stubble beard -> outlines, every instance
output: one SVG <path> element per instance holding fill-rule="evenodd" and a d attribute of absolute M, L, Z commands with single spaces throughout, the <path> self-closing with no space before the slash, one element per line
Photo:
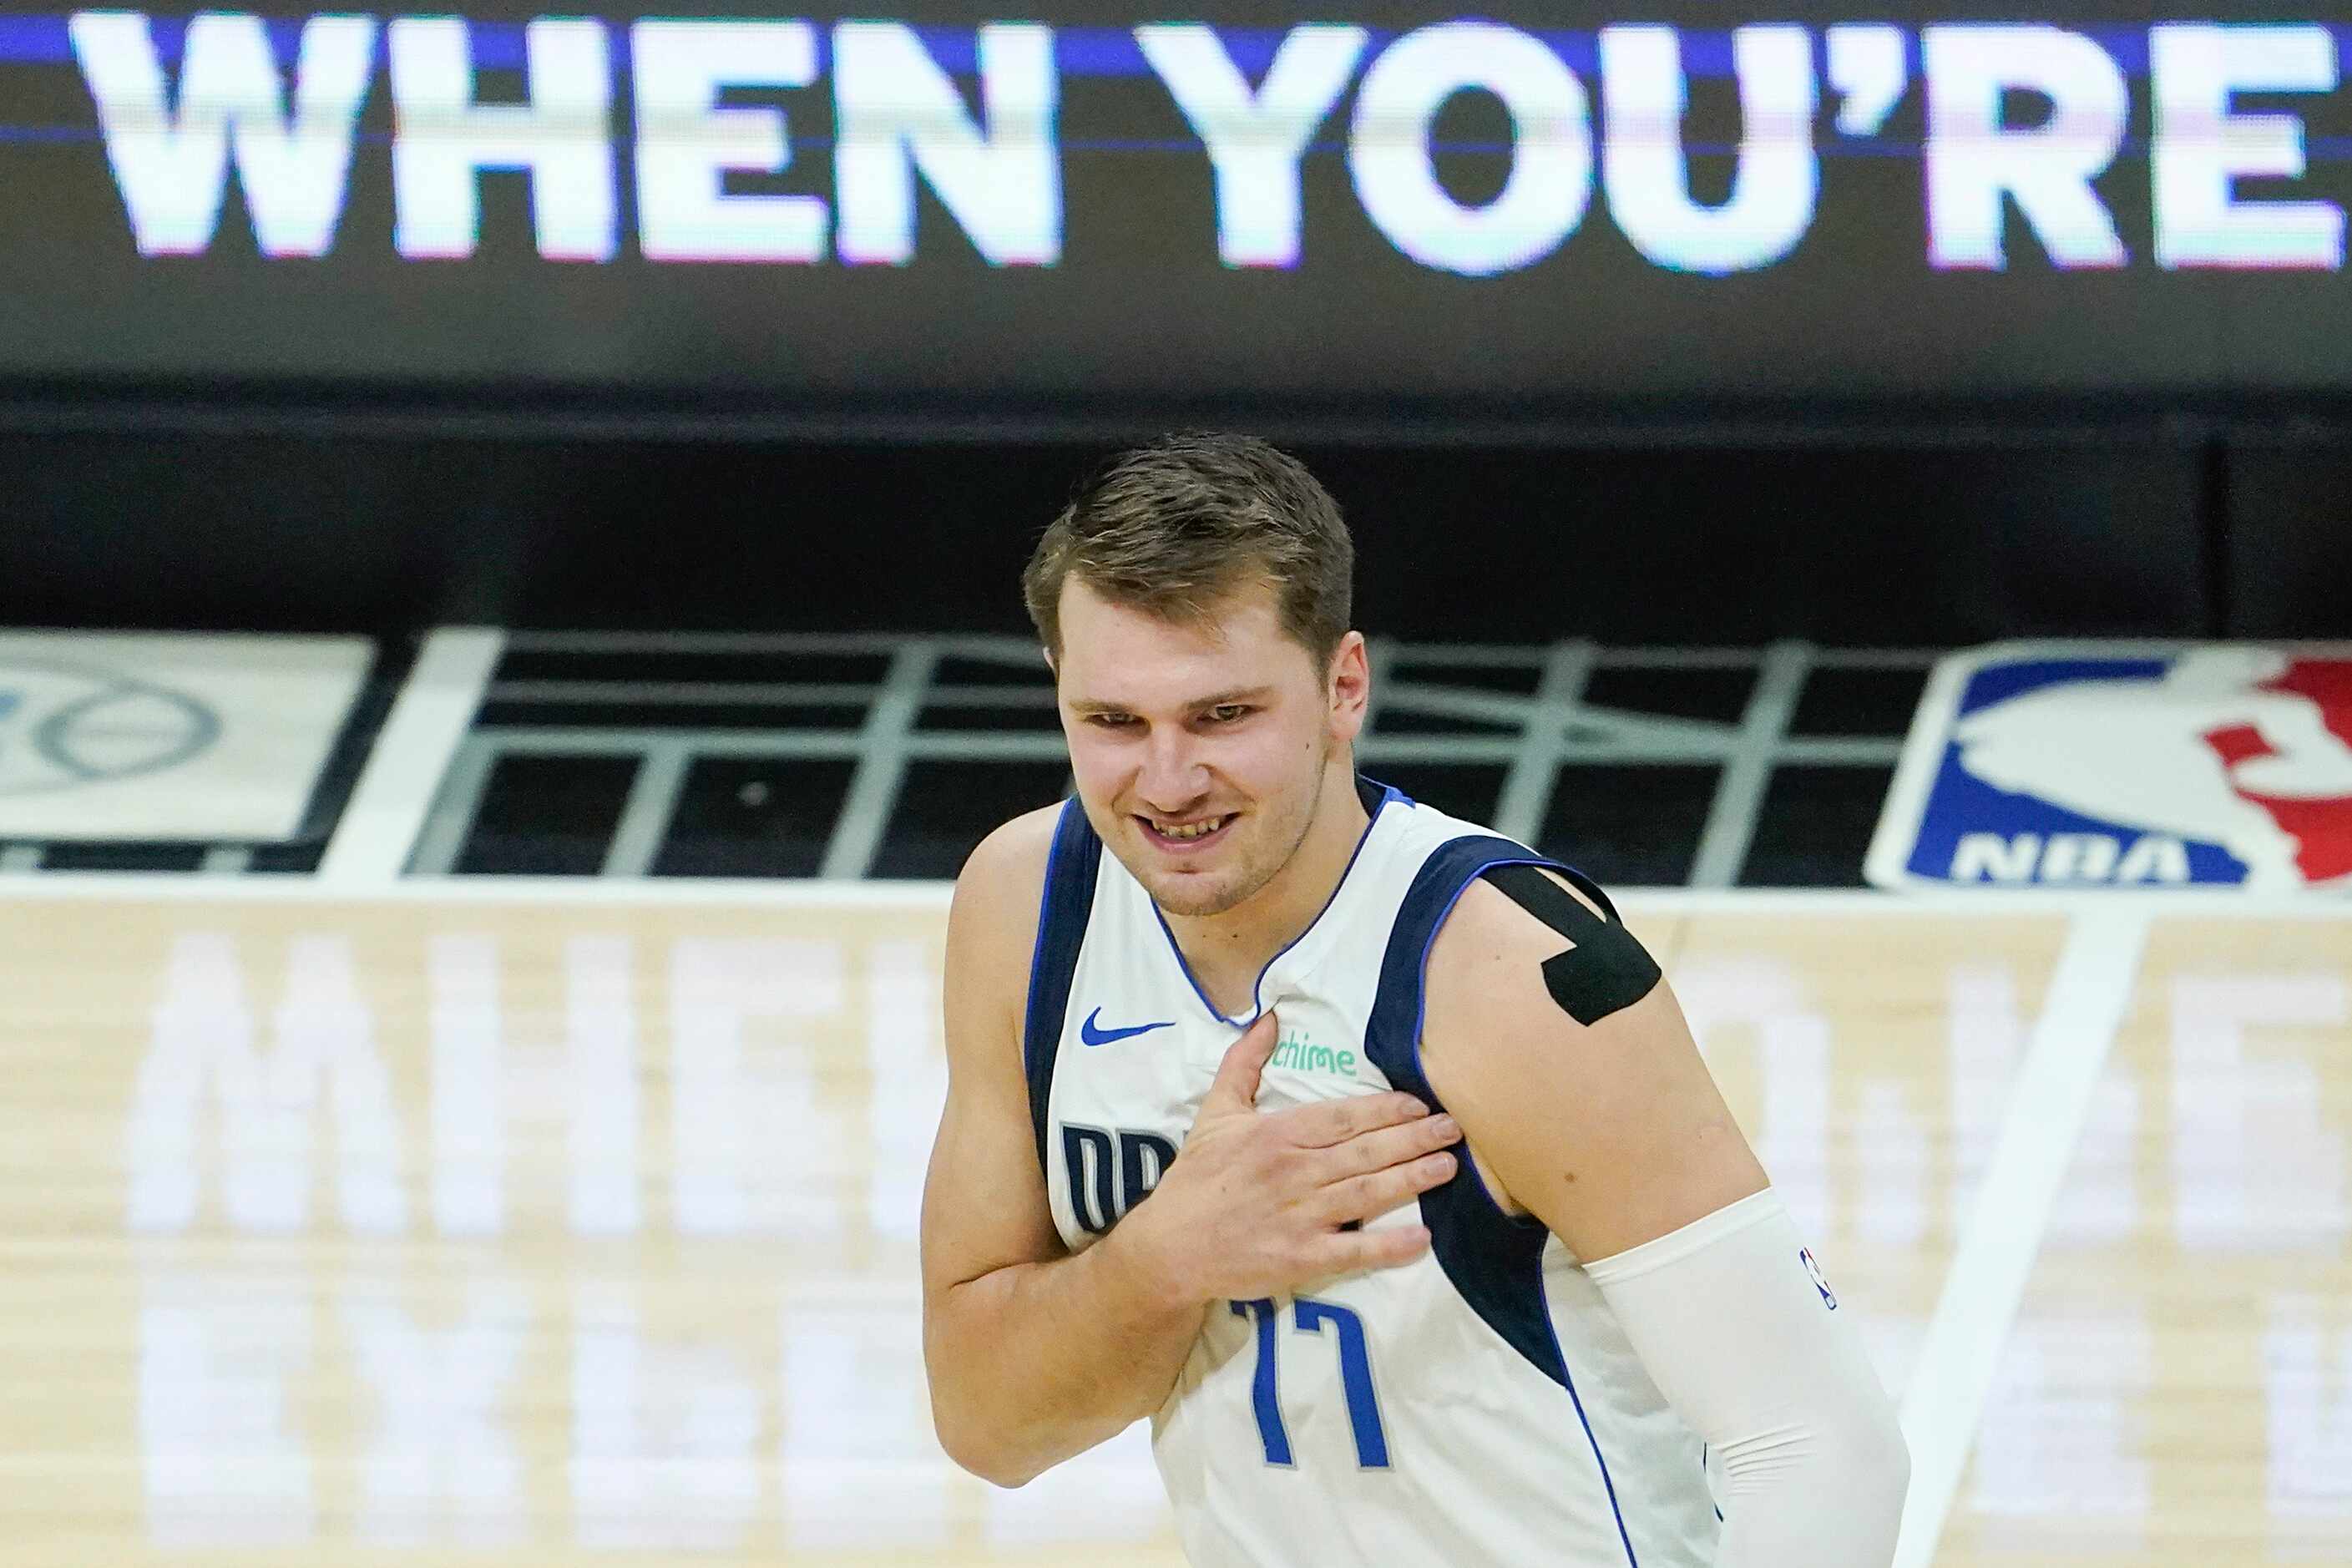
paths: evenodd
<path fill-rule="evenodd" d="M 1292 862 L 1310 833 L 1319 810 L 1331 751 L 1328 742 L 1323 744 L 1294 831 L 1280 835 L 1288 840 L 1276 854 L 1269 844 L 1262 858 L 1244 858 L 1223 872 L 1205 878 L 1181 874 L 1161 874 L 1145 885 L 1163 911 L 1184 918 L 1207 918 L 1225 913 L 1259 893 Z M 1263 832 L 1280 832 L 1283 825 L 1258 820 L 1249 825 Z"/>

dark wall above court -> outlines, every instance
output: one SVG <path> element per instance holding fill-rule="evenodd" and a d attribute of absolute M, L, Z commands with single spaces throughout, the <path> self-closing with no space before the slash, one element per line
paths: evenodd
<path fill-rule="evenodd" d="M 466 620 L 550 626 L 1019 629 L 1016 575 L 1032 541 L 1106 444 L 900 447 L 469 436 L 86 432 L 0 436 L 0 623 L 387 630 Z M 1742 643 L 1790 635 L 1833 643 L 1942 644 L 2022 635 L 2342 635 L 2352 541 L 2338 510 L 2352 452 L 2318 446 L 2244 447 L 2119 437 L 2063 443 L 1885 443 L 1745 447 L 1658 444 L 1636 449 L 1294 445 L 1339 499 L 1360 536 L 1360 621 L 1371 629 L 1420 638 L 1525 639 L 1586 634 L 1613 642 Z"/>

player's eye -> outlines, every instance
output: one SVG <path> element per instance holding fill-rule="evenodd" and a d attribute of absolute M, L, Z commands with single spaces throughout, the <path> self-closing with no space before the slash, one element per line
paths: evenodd
<path fill-rule="evenodd" d="M 1253 710 L 1247 704 L 1222 704 L 1209 710 L 1208 716 L 1213 723 L 1227 724 L 1236 722 Z"/>
<path fill-rule="evenodd" d="M 1087 721 L 1095 726 L 1108 729 L 1119 729 L 1132 726 L 1136 721 L 1133 715 L 1116 712 L 1096 712 L 1088 716 Z"/>

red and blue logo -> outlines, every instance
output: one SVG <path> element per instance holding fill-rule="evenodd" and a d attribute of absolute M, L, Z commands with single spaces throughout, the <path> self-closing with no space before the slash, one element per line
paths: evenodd
<path fill-rule="evenodd" d="M 1818 1263 L 1808 1248 L 1801 1248 L 1800 1258 L 1828 1310 L 1834 1311 L 1838 1307 L 1837 1300 Z"/>
<path fill-rule="evenodd" d="M 2352 890 L 2352 645 L 2017 643 L 1970 650 L 1940 662 L 1923 698 L 1869 853 L 1865 874 L 1878 886 L 2128 887 L 2230 886 L 2254 891 Z"/>

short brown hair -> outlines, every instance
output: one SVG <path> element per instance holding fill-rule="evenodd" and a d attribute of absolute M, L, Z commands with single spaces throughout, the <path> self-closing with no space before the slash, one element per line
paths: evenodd
<path fill-rule="evenodd" d="M 1275 588 L 1282 627 L 1325 668 L 1351 624 L 1353 549 L 1349 531 L 1336 502 L 1299 461 L 1257 437 L 1187 431 L 1168 435 L 1111 458 L 1079 485 L 1068 505 L 1045 529 L 1022 576 L 1025 606 L 1047 651 L 1060 655 L 1059 602 L 1066 581 L 1073 573 L 1108 600 L 1174 620 L 1204 623 L 1222 599 L 1255 581 Z"/>

